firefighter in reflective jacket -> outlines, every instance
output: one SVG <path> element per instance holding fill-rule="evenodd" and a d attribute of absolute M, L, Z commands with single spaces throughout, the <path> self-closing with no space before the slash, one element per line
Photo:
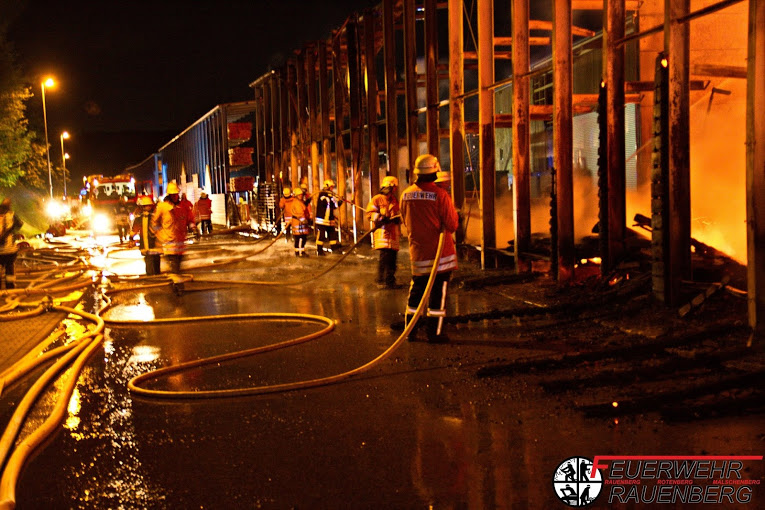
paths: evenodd
<path fill-rule="evenodd" d="M 305 248 L 307 237 L 311 230 L 310 225 L 311 219 L 310 202 L 304 201 L 304 194 L 301 188 L 294 189 L 294 198 L 291 204 L 291 211 L 292 233 L 294 240 L 295 257 L 308 257 L 307 253 L 305 252 Z"/>
<path fill-rule="evenodd" d="M 335 212 L 339 206 L 337 198 L 334 192 L 335 183 L 330 179 L 326 179 L 322 190 L 318 195 L 317 199 L 315 224 L 317 229 L 316 238 L 317 251 L 318 255 L 324 255 L 324 246 L 333 251 L 338 248 L 338 237 L 336 216 Z"/>
<path fill-rule="evenodd" d="M 160 263 L 161 249 L 156 246 L 156 237 L 151 228 L 151 219 L 155 208 L 155 204 L 150 196 L 142 196 L 138 198 L 137 203 L 140 209 L 136 212 L 132 230 L 133 234 L 139 233 L 139 246 L 141 254 L 144 255 L 146 275 L 156 275 L 160 274 Z"/>
<path fill-rule="evenodd" d="M 181 200 L 179 195 L 180 191 L 178 185 L 174 182 L 170 182 L 167 187 L 167 194 L 163 201 L 157 205 L 152 217 L 152 228 L 156 235 L 157 240 L 161 245 L 164 256 L 169 260 L 171 273 L 176 275 L 180 273 L 180 268 L 183 255 L 185 251 L 185 244 L 188 226 L 195 228 L 193 217 L 187 208 L 180 205 Z"/>
<path fill-rule="evenodd" d="M 405 317 L 405 322 L 415 312 L 424 293 L 432 266 L 437 263 L 437 273 L 428 304 L 426 330 L 429 342 L 438 343 L 449 341 L 442 332 L 443 320 L 446 313 L 446 290 L 451 274 L 457 267 L 457 259 L 454 241 L 452 235 L 458 227 L 458 215 L 450 196 L 446 191 L 435 184 L 440 165 L 435 155 L 426 154 L 416 158 L 414 171 L 415 183 L 404 190 L 401 196 L 400 207 L 403 221 L 408 231 L 409 249 L 412 268 L 412 278 Z M 435 261 L 441 231 L 445 233 L 444 245 L 440 259 Z M 414 340 L 414 331 L 409 338 Z"/>
<path fill-rule="evenodd" d="M 376 282 L 380 288 L 396 289 L 396 282 L 395 278 L 397 254 L 399 249 L 400 227 L 401 219 L 398 201 L 396 197 L 398 182 L 397 178 L 393 176 L 387 176 L 382 180 L 380 192 L 371 199 L 367 207 L 367 216 L 374 230 L 372 236 L 372 247 L 379 252 L 378 270 Z"/>
<path fill-rule="evenodd" d="M 292 208 L 292 203 L 294 200 L 291 189 L 288 187 L 284 187 L 282 191 L 282 197 L 280 198 L 279 207 L 280 208 L 284 223 L 284 230 L 285 236 L 288 240 L 291 232 Z"/>

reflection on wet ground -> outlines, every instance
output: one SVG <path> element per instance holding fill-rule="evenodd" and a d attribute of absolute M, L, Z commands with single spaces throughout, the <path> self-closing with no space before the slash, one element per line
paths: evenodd
<path fill-rule="evenodd" d="M 269 344 L 311 332 L 316 325 L 268 320 L 235 320 L 108 328 L 103 352 L 95 357 L 80 380 L 63 429 L 29 464 L 18 487 L 18 508 L 332 508 L 467 508 L 553 508 L 559 505 L 551 489 L 552 474 L 561 461 L 574 455 L 619 454 L 750 454 L 762 444 L 761 416 L 670 425 L 651 415 L 626 417 L 617 424 L 611 419 L 589 419 L 574 410 L 568 396 L 550 396 L 539 387 L 544 374 L 531 373 L 501 378 L 476 378 L 476 369 L 496 360 L 550 355 L 556 344 L 528 341 L 521 332 L 495 320 L 452 327 L 450 345 L 406 343 L 388 361 L 349 382 L 309 390 L 245 398 L 164 401 L 133 397 L 126 389 L 128 380 L 149 369 L 234 350 Z M 366 258 L 352 257 L 341 272 L 301 287 L 224 286 L 190 283 L 184 296 L 175 296 L 165 287 L 115 295 L 111 318 L 152 318 L 286 311 L 321 315 L 338 319 L 336 332 L 307 344 L 172 376 L 156 383 L 160 388 L 213 389 L 283 383 L 340 373 L 372 360 L 396 339 L 389 325 L 400 319 L 407 290 L 379 290 L 370 283 L 377 262 L 368 252 Z M 205 279 L 276 279 L 317 268 L 317 261 L 292 261 L 288 273 L 278 273 L 277 259 L 257 266 L 244 264 L 203 274 Z M 464 313 L 518 305 L 498 292 L 455 291 L 449 311 Z M 762 477 L 761 465 L 747 475 Z"/>

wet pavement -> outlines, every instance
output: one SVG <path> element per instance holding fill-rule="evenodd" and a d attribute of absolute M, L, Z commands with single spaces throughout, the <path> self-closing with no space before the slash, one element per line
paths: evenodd
<path fill-rule="evenodd" d="M 560 290 L 544 276 L 515 284 L 505 271 L 488 274 L 503 285 L 485 283 L 486 274 L 465 262 L 452 285 L 448 315 L 466 320 L 447 324 L 451 343 L 404 342 L 391 358 L 346 382 L 309 389 L 248 397 L 195 400 L 161 400 L 136 396 L 127 391 L 128 380 L 150 369 L 294 338 L 318 329 L 316 324 L 270 320 L 229 320 L 150 325 L 153 318 L 280 312 L 323 315 L 338 321 L 334 333 L 301 345 L 172 375 L 150 384 L 157 389 L 186 390 L 225 389 L 270 385 L 334 375 L 358 367 L 379 355 L 396 340 L 407 290 L 379 290 L 373 283 L 377 257 L 369 248 L 360 249 L 324 278 L 306 281 L 340 255 L 296 259 L 282 240 L 262 253 L 231 265 L 203 268 L 205 262 L 241 257 L 264 244 L 222 239 L 193 246 L 184 265 L 195 278 L 178 297 L 167 286 L 115 294 L 106 318 L 147 320 L 147 325 L 108 327 L 103 344 L 81 375 L 62 428 L 26 465 L 17 488 L 17 508 L 285 509 L 294 508 L 426 509 L 565 508 L 552 487 L 556 468 L 568 457 L 606 455 L 762 455 L 765 438 L 759 385 L 724 387 L 721 402 L 707 394 L 678 396 L 691 378 L 716 387 L 724 376 L 760 373 L 761 354 L 739 354 L 732 346 L 747 337 L 735 327 L 712 328 L 699 341 L 681 335 L 706 323 L 700 314 L 683 320 L 647 302 L 645 294 L 608 295 L 602 305 L 564 306 L 536 314 L 534 308 L 588 301 L 587 288 Z M 134 251 L 114 251 L 105 260 L 112 270 L 125 274 L 139 274 L 143 263 Z M 35 374 L 2 393 L 0 419 L 5 423 Z M 42 398 L 25 428 L 27 432 L 44 418 L 59 387 L 54 387 Z M 593 506 L 620 508 L 685 508 L 684 504 L 612 503 L 603 496 Z M 765 491 L 754 485 L 750 504 L 723 501 L 714 508 L 756 508 L 765 505 Z M 232 280 L 307 282 L 289 286 L 237 286 L 205 282 Z M 735 399 L 746 403 L 734 411 L 693 416 L 693 410 L 714 408 Z M 746 478 L 763 480 L 762 461 L 746 463 Z M 717 306 L 740 314 L 740 302 L 722 295 Z M 399 258 L 399 283 L 408 281 L 408 260 L 403 250 Z M 680 368 L 678 362 L 696 357 L 705 361 Z M 667 410 L 685 406 L 690 412 L 678 417 Z M 591 355 L 606 348 L 615 350 L 610 355 Z M 609 405 L 623 401 L 623 413 Z M 98 306 L 86 298 L 86 309 Z"/>

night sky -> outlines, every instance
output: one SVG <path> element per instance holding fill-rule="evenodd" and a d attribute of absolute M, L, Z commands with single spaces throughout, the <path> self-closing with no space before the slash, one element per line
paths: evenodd
<path fill-rule="evenodd" d="M 302 48 L 304 42 L 325 38 L 353 12 L 378 4 L 379 0 L 334 0 L 330 2 L 311 0 L 131 0 L 87 1 L 79 0 L 0 0 L 13 8 L 8 37 L 15 45 L 18 63 L 29 78 L 35 95 L 29 104 L 30 122 L 42 129 L 42 108 L 39 83 L 44 75 L 54 75 L 59 83 L 55 90 L 45 90 L 52 159 L 60 158 L 60 133 L 66 129 L 73 137 L 64 143 L 72 158 L 67 164 L 75 179 L 85 173 L 113 174 L 145 158 L 219 103 L 252 100 L 249 84 L 272 67 L 280 67 L 294 50 Z"/>

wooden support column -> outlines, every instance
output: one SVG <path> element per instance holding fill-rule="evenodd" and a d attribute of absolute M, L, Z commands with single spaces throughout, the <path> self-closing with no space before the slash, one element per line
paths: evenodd
<path fill-rule="evenodd" d="M 281 139 L 280 112 L 279 82 L 278 75 L 274 71 L 269 81 L 270 86 L 271 108 L 272 143 L 273 157 L 273 163 L 272 174 L 267 178 L 268 182 L 275 182 L 281 169 Z"/>
<path fill-rule="evenodd" d="M 308 129 L 310 145 L 311 176 L 314 190 L 321 189 L 319 177 L 319 136 L 318 123 L 317 100 L 316 59 L 316 49 L 314 44 L 311 44 L 306 47 L 306 65 L 308 93 Z"/>
<path fill-rule="evenodd" d="M 440 159 L 439 120 L 439 84 L 437 67 L 438 61 L 438 40 L 437 11 L 436 0 L 424 0 L 425 44 L 426 101 L 427 151 Z"/>
<path fill-rule="evenodd" d="M 376 14 L 374 10 L 365 11 L 364 18 L 365 62 L 367 118 L 369 149 L 369 176 L 370 198 L 378 192 L 380 183 L 379 160 L 379 144 L 377 120 L 378 116 L 378 88 L 376 66 L 375 36 Z"/>
<path fill-rule="evenodd" d="M 606 0 L 605 5 L 605 48 L 604 71 L 606 86 L 607 145 L 608 199 L 607 228 L 608 250 L 601 263 L 609 271 L 620 261 L 624 253 L 624 241 L 626 229 L 626 182 L 624 88 L 625 56 L 624 46 L 616 44 L 625 35 L 625 0 Z"/>
<path fill-rule="evenodd" d="M 360 60 L 358 33 L 358 18 L 354 16 L 353 20 L 346 25 L 346 39 L 349 79 L 350 120 L 351 136 L 351 169 L 353 200 L 355 204 L 362 207 L 362 164 L 363 160 L 362 143 L 362 135 L 363 123 L 361 117 L 361 105 L 363 84 L 361 83 Z M 355 220 L 356 232 L 363 228 L 364 223 L 363 214 L 359 214 L 354 207 L 352 216 Z"/>
<path fill-rule="evenodd" d="M 305 61 L 305 54 L 307 50 L 305 48 L 298 53 L 296 58 L 297 80 L 297 88 L 296 92 L 297 104 L 298 138 L 299 148 L 298 155 L 300 168 L 299 175 L 301 180 L 308 177 L 308 172 L 307 167 L 310 160 L 310 144 L 308 132 L 308 114 L 306 110 L 307 104 Z"/>
<path fill-rule="evenodd" d="M 747 138 L 746 142 L 747 152 L 746 178 L 747 194 L 746 204 L 747 216 L 747 289 L 749 323 L 753 331 L 753 338 L 760 346 L 765 338 L 765 118 L 762 114 L 765 104 L 765 0 L 750 0 L 749 5 L 747 108 Z"/>
<path fill-rule="evenodd" d="M 288 109 L 289 115 L 290 149 L 290 184 L 294 187 L 298 186 L 300 178 L 298 165 L 299 137 L 298 133 L 297 102 L 296 94 L 297 89 L 295 62 L 292 58 L 288 64 L 288 72 L 287 83 L 289 107 Z"/>
<path fill-rule="evenodd" d="M 282 182 L 290 180 L 290 146 L 291 144 L 289 126 L 289 94 L 287 86 L 287 68 L 285 65 L 280 72 L 279 88 L 280 102 L 280 115 L 281 137 L 281 160 L 280 175 Z"/>
<path fill-rule="evenodd" d="M 529 34 L 529 0 L 513 0 L 512 9 L 512 34 L 513 92 L 513 183 L 514 205 L 514 252 L 517 272 L 530 270 L 530 264 L 523 261 L 522 254 L 529 252 L 531 235 L 530 176 L 530 118 L 529 114 L 530 88 L 528 73 L 530 69 Z"/>
<path fill-rule="evenodd" d="M 397 90 L 396 67 L 394 5 L 395 0 L 383 0 L 383 26 L 385 71 L 386 135 L 386 144 L 388 163 L 388 174 L 397 177 L 402 184 L 403 180 L 399 173 L 399 146 L 397 100 Z"/>
<path fill-rule="evenodd" d="M 478 92 L 479 114 L 480 200 L 482 223 L 481 248 L 481 268 L 486 270 L 487 264 L 492 259 L 487 259 L 487 249 L 496 247 L 495 202 L 495 182 L 496 178 L 495 163 L 495 138 L 493 122 L 494 110 L 494 90 L 490 88 L 494 82 L 494 75 L 493 0 L 478 0 L 477 7 L 478 46 L 477 50 L 478 58 Z"/>
<path fill-rule="evenodd" d="M 464 102 L 462 98 L 464 91 L 463 23 L 464 0 L 454 0 L 448 4 L 449 36 L 450 115 L 450 155 L 452 179 L 452 196 L 456 209 L 461 210 L 464 204 L 465 192 L 465 168 L 464 159 L 465 155 Z M 464 241 L 465 233 L 463 229 L 459 229 L 456 233 L 456 242 L 461 245 Z"/>
<path fill-rule="evenodd" d="M 403 16 L 404 36 L 405 105 L 406 115 L 406 129 L 410 178 L 410 183 L 413 182 L 414 163 L 419 153 L 418 143 L 417 94 L 415 18 L 415 0 L 403 0 L 404 8 Z M 400 188 L 405 188 L 402 182 Z"/>
<path fill-rule="evenodd" d="M 327 58 L 327 45 L 325 41 L 319 41 L 318 46 L 319 74 L 319 98 L 321 114 L 321 129 L 322 151 L 323 173 L 320 180 L 323 180 L 332 178 L 331 165 L 330 113 L 329 110 L 329 88 Z"/>
<path fill-rule="evenodd" d="M 345 95 L 345 85 L 346 75 L 342 64 L 343 60 L 341 40 L 342 34 L 338 33 L 333 36 L 333 55 L 334 107 L 335 128 L 337 179 L 337 194 L 344 199 L 346 198 L 346 178 L 347 166 L 344 141 L 342 132 L 344 128 Z M 340 227 L 348 228 L 347 211 L 347 207 L 344 201 L 338 209 L 339 217 L 338 219 Z"/>
<path fill-rule="evenodd" d="M 263 93 L 264 115 L 264 131 L 265 171 L 265 177 L 267 181 L 271 180 L 274 173 L 274 156 L 273 135 L 272 112 L 271 90 L 270 85 L 270 79 L 266 78 L 263 82 L 262 87 Z"/>
<path fill-rule="evenodd" d="M 574 238 L 573 177 L 573 95 L 572 34 L 572 11 L 571 0 L 555 0 L 554 4 L 553 21 L 553 79 L 554 89 L 553 126 L 553 164 L 556 171 L 557 193 L 558 263 L 557 279 L 559 283 L 570 283 L 574 276 L 575 251 Z"/>
<path fill-rule="evenodd" d="M 262 92 L 262 87 L 257 84 L 254 88 L 256 106 L 255 115 L 255 124 L 254 128 L 255 136 L 256 167 L 259 176 L 265 176 L 265 160 L 264 137 L 264 114 Z"/>
<path fill-rule="evenodd" d="M 691 278 L 691 263 L 690 240 L 691 231 L 690 202 L 690 113 L 689 90 L 689 51 L 690 31 L 687 23 L 675 23 L 674 20 L 690 13 L 690 0 L 665 0 L 665 48 L 668 55 L 669 93 L 669 158 L 669 203 L 668 207 L 669 219 L 669 289 L 670 305 L 675 306 L 681 303 L 681 280 Z"/>

